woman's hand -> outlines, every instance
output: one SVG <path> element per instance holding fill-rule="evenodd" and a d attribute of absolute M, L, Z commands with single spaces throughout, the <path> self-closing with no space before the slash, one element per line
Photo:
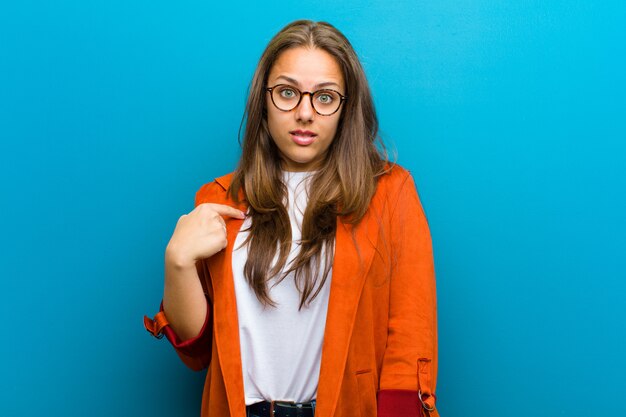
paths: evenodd
<path fill-rule="evenodd" d="M 241 211 L 226 205 L 205 203 L 199 205 L 191 212 L 180 217 L 166 249 L 166 263 L 184 269 L 194 267 L 197 261 L 211 256 L 225 248 L 227 244 L 226 227 L 224 217 L 230 217 L 244 220 L 245 214 Z"/>
<path fill-rule="evenodd" d="M 198 335 L 207 317 L 208 311 L 207 301 L 196 265 L 197 261 L 211 256 L 225 248 L 227 244 L 226 228 L 224 217 L 244 219 L 245 215 L 241 211 L 226 205 L 206 203 L 198 205 L 192 212 L 180 217 L 166 249 L 165 260 L 165 282 L 163 302 L 163 307 L 172 329 L 181 340 L 186 340 Z"/>

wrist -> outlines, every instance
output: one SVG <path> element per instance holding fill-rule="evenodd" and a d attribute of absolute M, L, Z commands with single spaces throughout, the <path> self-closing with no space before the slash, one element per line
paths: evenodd
<path fill-rule="evenodd" d="M 165 250 L 165 264 L 166 268 L 173 268 L 177 270 L 182 270 L 195 269 L 196 260 L 182 255 L 177 251 L 169 246 Z"/>

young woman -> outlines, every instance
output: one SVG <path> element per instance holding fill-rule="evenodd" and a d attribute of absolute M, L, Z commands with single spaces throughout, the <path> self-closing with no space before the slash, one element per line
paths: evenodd
<path fill-rule="evenodd" d="M 145 326 L 154 336 L 166 335 L 186 365 L 196 370 L 208 368 L 201 409 L 203 417 L 245 416 L 387 417 L 438 416 L 434 406 L 437 363 L 435 280 L 429 228 L 410 174 L 401 167 L 387 161 L 376 146 L 378 125 L 373 102 L 362 66 L 348 40 L 330 24 L 302 20 L 287 25 L 268 43 L 254 75 L 247 104 L 242 156 L 236 171 L 202 186 L 196 195 L 196 208 L 179 219 L 165 253 L 165 292 L 160 312 L 153 319 L 145 318 Z"/>

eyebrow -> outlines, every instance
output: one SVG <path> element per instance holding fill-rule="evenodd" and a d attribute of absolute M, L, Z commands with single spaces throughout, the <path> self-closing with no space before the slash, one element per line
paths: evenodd
<path fill-rule="evenodd" d="M 338 83 L 332 82 L 321 82 L 323 83 L 319 83 L 314 86 L 314 89 L 322 88 L 323 87 L 334 86 L 339 87 Z M 281 75 L 277 77 L 277 80 L 282 78 L 283 79 L 289 82 L 298 86 L 301 84 L 296 80 L 292 78 L 285 75 Z"/>

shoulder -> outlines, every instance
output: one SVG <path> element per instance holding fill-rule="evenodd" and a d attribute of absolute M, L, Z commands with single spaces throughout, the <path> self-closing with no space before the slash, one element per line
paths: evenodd
<path fill-rule="evenodd" d="M 403 167 L 397 164 L 388 163 L 385 168 L 385 172 L 378 177 L 376 194 L 382 193 L 387 196 L 392 195 L 397 195 L 400 191 L 407 183 L 407 181 L 412 184 L 413 182 L 412 177 L 409 171 Z"/>
<path fill-rule="evenodd" d="M 195 204 L 196 206 L 203 203 L 232 204 L 228 196 L 228 192 L 232 179 L 234 173 L 232 172 L 216 178 L 213 181 L 203 184 L 196 193 L 195 200 Z"/>
<path fill-rule="evenodd" d="M 408 170 L 397 164 L 387 164 L 385 173 L 378 178 L 377 189 L 370 205 L 384 211 L 389 210 L 388 213 L 395 213 L 399 207 L 401 211 L 416 209 L 422 210 L 420 198 L 412 176 Z"/>

